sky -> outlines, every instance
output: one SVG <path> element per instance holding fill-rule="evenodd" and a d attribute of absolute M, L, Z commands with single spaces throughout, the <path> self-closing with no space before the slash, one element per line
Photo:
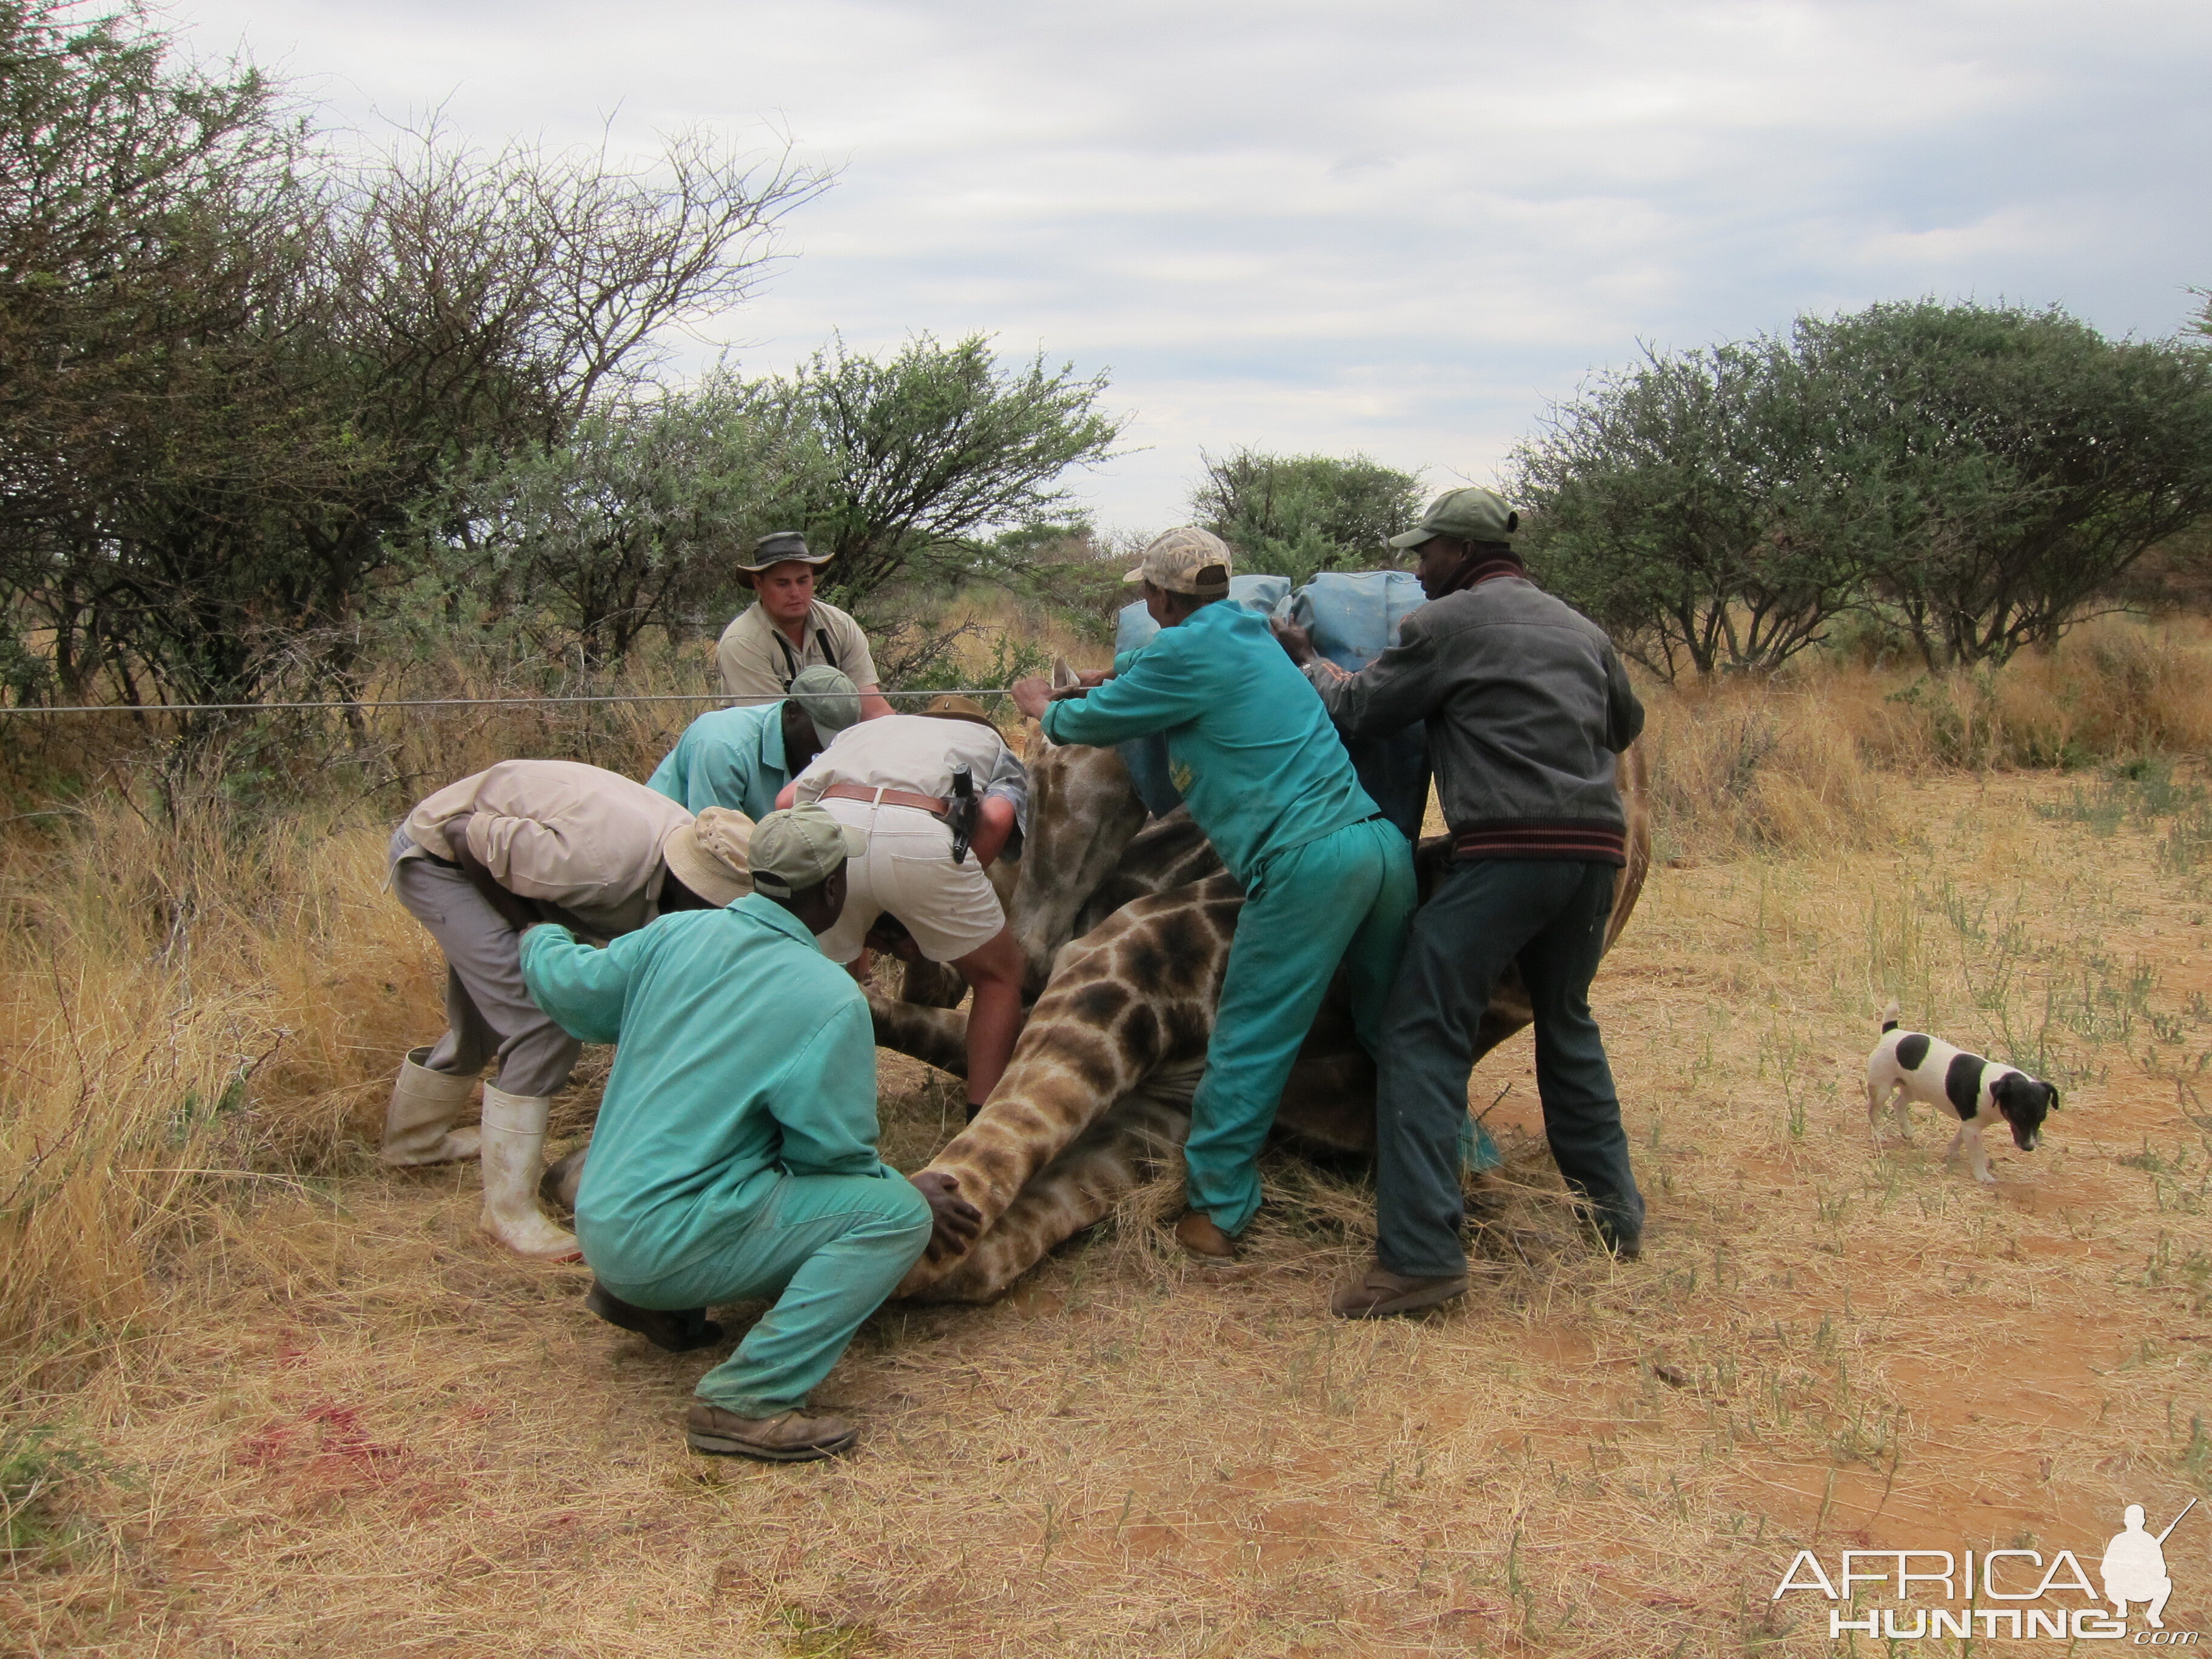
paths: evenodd
<path fill-rule="evenodd" d="M 649 160 L 664 135 L 691 126 L 839 170 L 835 185 L 783 222 L 780 264 L 753 301 L 673 342 L 678 374 L 726 352 L 749 373 L 788 368 L 836 332 L 860 350 L 891 349 L 913 333 L 990 333 L 1003 353 L 1109 374 L 1109 408 L 1128 419 L 1117 458 L 1066 482 L 1103 527 L 1135 535 L 1180 522 L 1207 453 L 1364 453 L 1440 488 L 1498 480 L 1514 446 L 1595 374 L 1637 357 L 1786 327 L 1791 318 L 1919 296 L 2063 306 L 2112 335 L 2168 336 L 2203 307 L 2187 290 L 2212 285 L 2212 5 L 1930 0 L 1494 3 L 942 0 L 662 0 L 621 8 L 550 0 L 170 0 L 162 15 L 203 59 L 242 53 L 289 81 L 326 122 L 374 143 L 428 116 L 489 148 L 515 137 Z"/>

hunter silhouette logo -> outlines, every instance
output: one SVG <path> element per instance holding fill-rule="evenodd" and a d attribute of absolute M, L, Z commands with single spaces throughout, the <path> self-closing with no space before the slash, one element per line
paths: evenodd
<path fill-rule="evenodd" d="M 1832 1579 L 1812 1549 L 1799 1550 L 1771 1595 L 1774 1601 L 1792 1591 L 1813 1591 L 1832 1602 L 1857 1603 L 1864 1587 L 1881 1585 L 1898 1606 L 1829 1609 L 1830 1638 L 1859 1634 L 1893 1641 L 1951 1637 L 1984 1641 L 2036 1639 L 2126 1640 L 2131 1605 L 2142 1604 L 2146 1628 L 2134 1636 L 2134 1645 L 2194 1647 L 2200 1639 L 2197 1631 L 2166 1631 L 2162 1614 L 2174 1588 L 2163 1554 L 2164 1543 L 2198 1504 L 2193 1498 L 2164 1529 L 2154 1534 L 2146 1528 L 2144 1505 L 2130 1503 L 2123 1512 L 2123 1530 L 2111 1538 L 2098 1565 L 2103 1589 L 2101 1596 L 2074 1550 L 2060 1549 L 2046 1561 L 2041 1551 L 2019 1547 L 1973 1551 L 1871 1549 L 1844 1551 Z M 2071 1607 L 2051 1598 L 2078 1597 Z"/>
<path fill-rule="evenodd" d="M 2163 1543 L 2198 1501 L 2193 1498 L 2179 1516 L 2154 1538 L 2144 1530 L 2144 1506 L 2130 1504 L 2124 1513 L 2124 1529 L 2109 1541 L 2100 1567 L 2106 1597 L 2121 1620 L 2126 1620 L 2130 1602 L 2148 1601 L 2144 1620 L 2154 1631 L 2165 1628 L 2161 1614 L 2173 1588 L 2163 1558 Z"/>

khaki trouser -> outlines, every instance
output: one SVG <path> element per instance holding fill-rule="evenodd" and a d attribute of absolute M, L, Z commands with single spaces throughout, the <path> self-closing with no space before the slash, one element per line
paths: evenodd
<path fill-rule="evenodd" d="M 433 934 L 445 956 L 448 969 L 446 994 L 448 1028 L 423 1064 L 432 1072 L 474 1078 L 496 1060 L 495 1085 L 511 1095 L 550 1097 L 565 1086 L 581 1045 L 536 1006 L 525 985 L 520 966 L 520 937 L 459 869 L 422 857 L 401 857 L 416 845 L 403 826 L 391 843 L 391 888 L 402 904 Z"/>

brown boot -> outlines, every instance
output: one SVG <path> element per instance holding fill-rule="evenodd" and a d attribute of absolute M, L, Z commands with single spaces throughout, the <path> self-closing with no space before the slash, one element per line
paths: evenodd
<path fill-rule="evenodd" d="M 1237 1261 L 1239 1253 L 1235 1241 L 1203 1212 L 1194 1209 L 1187 1211 L 1174 1227 L 1174 1237 L 1186 1252 L 1206 1265 L 1228 1265 Z"/>
<path fill-rule="evenodd" d="M 607 1322 L 641 1335 L 665 1352 L 681 1353 L 717 1344 L 724 1335 L 721 1325 L 706 1317 L 705 1310 L 665 1310 L 644 1309 L 617 1297 L 595 1279 L 585 1301 L 588 1310 Z"/>
<path fill-rule="evenodd" d="M 858 1428 L 842 1418 L 830 1415 L 810 1417 L 797 1409 L 761 1419 L 742 1417 L 706 1402 L 695 1401 L 688 1409 L 686 1441 L 694 1450 L 715 1455 L 735 1455 L 768 1462 L 798 1462 L 819 1460 L 847 1450 L 857 1440 Z"/>
<path fill-rule="evenodd" d="M 1464 1294 L 1469 1286 L 1468 1276 L 1463 1272 L 1455 1277 L 1413 1278 L 1392 1273 L 1376 1264 L 1360 1279 L 1339 1287 L 1331 1300 L 1332 1313 L 1344 1318 L 1372 1318 L 1413 1313 L 1426 1310 Z"/>

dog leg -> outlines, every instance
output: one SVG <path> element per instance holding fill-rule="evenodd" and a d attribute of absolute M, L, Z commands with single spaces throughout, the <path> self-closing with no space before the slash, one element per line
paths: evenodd
<path fill-rule="evenodd" d="M 1885 1102 L 1883 1093 L 1870 1077 L 1865 1085 L 1868 1110 L 1869 1133 L 1871 1143 L 1878 1147 L 1881 1141 L 1879 1123 Z"/>
<path fill-rule="evenodd" d="M 1909 1143 L 1912 1139 L 1911 1117 L 1911 1096 L 1899 1085 L 1891 1101 L 1901 1142 Z"/>
<path fill-rule="evenodd" d="M 1957 1154 L 1966 1137 L 1966 1129 L 1963 1126 L 1945 1150 L 1942 1161 L 1947 1167 Z"/>
<path fill-rule="evenodd" d="M 1978 1126 L 1970 1123 L 1962 1127 L 1961 1135 L 1966 1140 L 1971 1153 L 1972 1165 L 1976 1181 L 1984 1184 L 1996 1184 L 1996 1178 L 1990 1170 L 1981 1131 Z"/>

